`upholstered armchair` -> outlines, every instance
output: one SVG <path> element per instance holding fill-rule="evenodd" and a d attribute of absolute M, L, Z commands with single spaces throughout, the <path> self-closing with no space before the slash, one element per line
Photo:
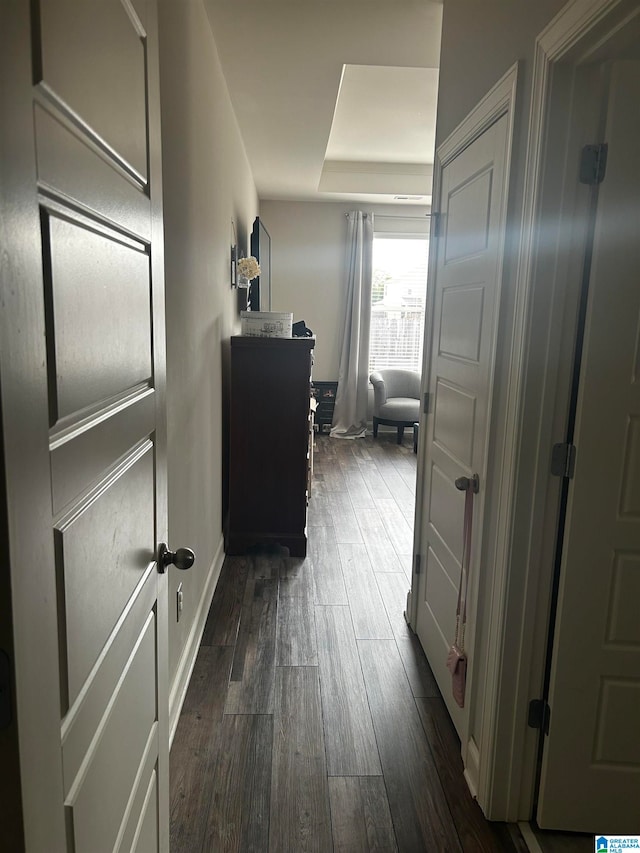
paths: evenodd
<path fill-rule="evenodd" d="M 374 388 L 373 435 L 377 437 L 379 423 L 397 427 L 397 443 L 401 444 L 405 426 L 412 426 L 419 418 L 420 374 L 414 371 L 406 369 L 391 368 L 375 371 L 370 375 L 370 381 Z"/>

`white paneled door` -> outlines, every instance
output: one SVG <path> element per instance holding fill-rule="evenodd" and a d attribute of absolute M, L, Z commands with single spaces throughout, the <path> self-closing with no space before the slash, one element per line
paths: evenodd
<path fill-rule="evenodd" d="M 16 0 L 6 18 L 12 28 L 13 73 L 4 77 L 19 146 L 5 133 L 9 162 L 2 165 L 3 190 L 14 195 L 6 209 L 3 280 L 2 405 L 6 473 L 22 801 L 27 851 L 90 853 L 168 850 L 167 583 L 156 562 L 158 543 L 167 536 L 164 409 L 164 316 L 157 38 L 155 0 L 40 0 Z"/>
<path fill-rule="evenodd" d="M 640 212 L 640 110 L 640 63 L 631 61 L 612 64 L 605 140 L 608 144 L 606 174 L 599 190 L 574 443 L 577 449 L 575 473 L 569 487 L 549 699 L 551 711 L 549 733 L 545 741 L 537 819 L 541 827 L 577 830 L 607 835 L 639 832 L 640 776 Z"/>
<path fill-rule="evenodd" d="M 428 390 L 430 397 L 429 413 L 422 427 L 426 429 L 422 491 L 423 499 L 420 537 L 422 559 L 416 629 L 450 713 L 464 744 L 468 726 L 469 700 L 461 710 L 452 699 L 450 674 L 445 666 L 448 649 L 454 638 L 457 593 L 461 569 L 463 538 L 464 493 L 455 488 L 455 479 L 479 474 L 480 488 L 475 500 L 467 637 L 470 681 L 477 665 L 473 648 L 479 571 L 484 571 L 479 558 L 484 515 L 490 416 L 500 295 L 500 275 L 506 200 L 505 174 L 508 140 L 508 117 L 504 114 L 442 169 L 441 179 L 439 236 L 434 245 L 436 254 L 430 352 Z"/>

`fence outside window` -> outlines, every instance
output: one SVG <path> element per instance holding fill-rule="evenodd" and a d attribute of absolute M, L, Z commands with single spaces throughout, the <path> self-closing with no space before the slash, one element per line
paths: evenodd
<path fill-rule="evenodd" d="M 372 306 L 369 358 L 370 370 L 393 367 L 421 370 L 426 295 L 428 240 L 423 237 L 375 235 L 373 247 L 373 273 Z"/>

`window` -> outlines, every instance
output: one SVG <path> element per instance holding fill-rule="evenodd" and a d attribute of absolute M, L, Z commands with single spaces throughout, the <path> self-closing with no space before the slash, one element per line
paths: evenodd
<path fill-rule="evenodd" d="M 421 371 L 426 292 L 428 249 L 428 240 L 423 236 L 405 236 L 375 234 L 373 245 L 372 311 L 369 356 L 370 370 L 392 367 L 405 368 Z"/>

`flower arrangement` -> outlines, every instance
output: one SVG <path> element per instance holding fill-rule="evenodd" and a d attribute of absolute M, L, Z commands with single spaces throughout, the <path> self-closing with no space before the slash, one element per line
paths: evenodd
<path fill-rule="evenodd" d="M 242 258 L 238 261 L 237 267 L 239 274 L 249 280 L 251 280 L 260 275 L 261 270 L 256 258 L 253 255 L 248 257 Z"/>

